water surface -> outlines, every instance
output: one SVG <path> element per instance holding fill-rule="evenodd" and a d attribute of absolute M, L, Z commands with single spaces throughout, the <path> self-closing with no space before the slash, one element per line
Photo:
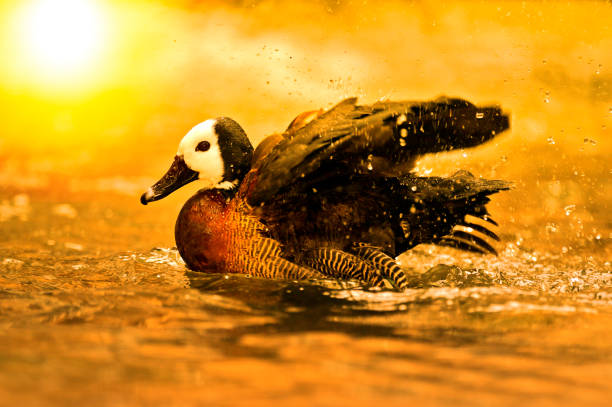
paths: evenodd
<path fill-rule="evenodd" d="M 427 287 L 400 292 L 371 290 L 350 282 L 327 281 L 305 282 L 269 281 L 241 276 L 196 273 L 186 270 L 175 249 L 167 247 L 125 249 L 139 244 L 138 236 L 147 236 L 146 241 L 169 239 L 172 214 L 161 220 L 142 210 L 132 196 L 112 195 L 93 203 L 90 194 L 75 194 L 70 200 L 54 201 L 46 194 L 4 194 L 0 251 L 0 399 L 4 405 L 189 405 L 264 405 L 273 402 L 301 405 L 337 405 L 350 401 L 355 404 L 420 402 L 426 405 L 606 405 L 612 394 L 612 342 L 609 337 L 612 320 L 612 269 L 606 256 L 608 245 L 586 253 L 561 253 L 561 248 L 550 247 L 550 252 L 526 248 L 505 239 L 499 257 L 477 255 L 422 245 L 400 258 L 403 265 L 424 271 L 438 264 L 459 265 L 448 279 Z"/>

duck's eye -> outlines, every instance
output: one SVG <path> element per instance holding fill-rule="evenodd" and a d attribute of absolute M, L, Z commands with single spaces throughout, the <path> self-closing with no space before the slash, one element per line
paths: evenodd
<path fill-rule="evenodd" d="M 201 141 L 196 147 L 195 151 L 200 151 L 204 152 L 209 150 L 210 148 L 210 143 L 207 141 Z"/>

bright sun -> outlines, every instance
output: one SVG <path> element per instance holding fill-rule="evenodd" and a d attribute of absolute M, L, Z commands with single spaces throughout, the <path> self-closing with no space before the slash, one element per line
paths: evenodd
<path fill-rule="evenodd" d="M 100 51 L 103 44 L 103 14 L 94 0 L 39 0 L 34 2 L 25 10 L 23 25 L 26 37 L 28 53 L 32 61 L 49 74 L 74 74 L 80 72 L 94 62 Z"/>

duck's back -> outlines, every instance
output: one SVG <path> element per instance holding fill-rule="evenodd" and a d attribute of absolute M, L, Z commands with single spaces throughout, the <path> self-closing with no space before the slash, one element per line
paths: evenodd
<path fill-rule="evenodd" d="M 291 193 L 280 195 L 255 211 L 268 227 L 273 236 L 285 245 L 284 251 L 299 259 L 299 253 L 319 247 L 329 247 L 347 251 L 356 243 L 366 243 L 380 248 L 394 257 L 420 243 L 453 243 L 447 238 L 456 226 L 465 224 L 466 215 L 488 220 L 486 206 L 489 201 L 488 196 L 509 187 L 508 182 L 477 179 L 468 173 L 459 172 L 449 178 L 408 176 L 400 178 L 383 178 L 373 179 L 359 175 L 344 179 L 329 179 L 327 185 L 320 184 L 320 190 L 313 191 L 309 194 Z M 483 252 L 495 252 L 487 241 L 477 240 L 472 247 L 462 247 Z M 495 232 L 483 231 L 495 240 Z M 493 224 L 489 222 L 484 224 L 493 230 Z M 472 239 L 471 235 L 462 237 Z"/>
<path fill-rule="evenodd" d="M 387 199 L 382 199 L 375 194 L 359 194 L 354 185 L 346 190 L 334 190 L 313 192 L 311 196 L 286 196 L 254 210 L 258 217 L 267 225 L 272 237 L 283 243 L 286 255 L 299 261 L 301 255 L 313 249 L 327 247 L 345 250 L 356 242 L 366 242 L 381 247 L 390 252 L 394 252 L 394 239 L 390 222 L 386 215 L 385 206 Z"/>

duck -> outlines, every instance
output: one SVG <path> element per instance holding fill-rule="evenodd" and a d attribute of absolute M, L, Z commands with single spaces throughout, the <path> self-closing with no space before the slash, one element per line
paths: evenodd
<path fill-rule="evenodd" d="M 382 286 L 387 282 L 398 288 L 408 288 L 411 279 L 395 260 L 396 256 L 421 243 L 448 245 L 483 253 L 495 253 L 490 241 L 498 239 L 486 207 L 490 195 L 510 187 L 506 181 L 477 179 L 469 173 L 460 171 L 450 177 L 419 177 L 412 173 L 416 160 L 425 154 L 479 146 L 509 128 L 509 116 L 497 105 L 477 106 L 464 99 L 441 97 L 431 101 L 402 102 L 380 101 L 370 105 L 359 105 L 356 98 L 345 99 L 326 111 L 320 109 L 299 114 L 284 132 L 267 137 L 254 149 L 242 127 L 228 116 L 207 120 L 192 128 L 181 140 L 173 162 L 165 175 L 141 196 L 141 204 L 146 204 L 163 198 L 184 185 L 197 180 L 203 186 L 181 209 L 175 227 L 175 238 L 180 255 L 191 270 L 248 274 L 265 278 L 305 279 L 327 277 L 357 279 L 375 286 Z"/>

